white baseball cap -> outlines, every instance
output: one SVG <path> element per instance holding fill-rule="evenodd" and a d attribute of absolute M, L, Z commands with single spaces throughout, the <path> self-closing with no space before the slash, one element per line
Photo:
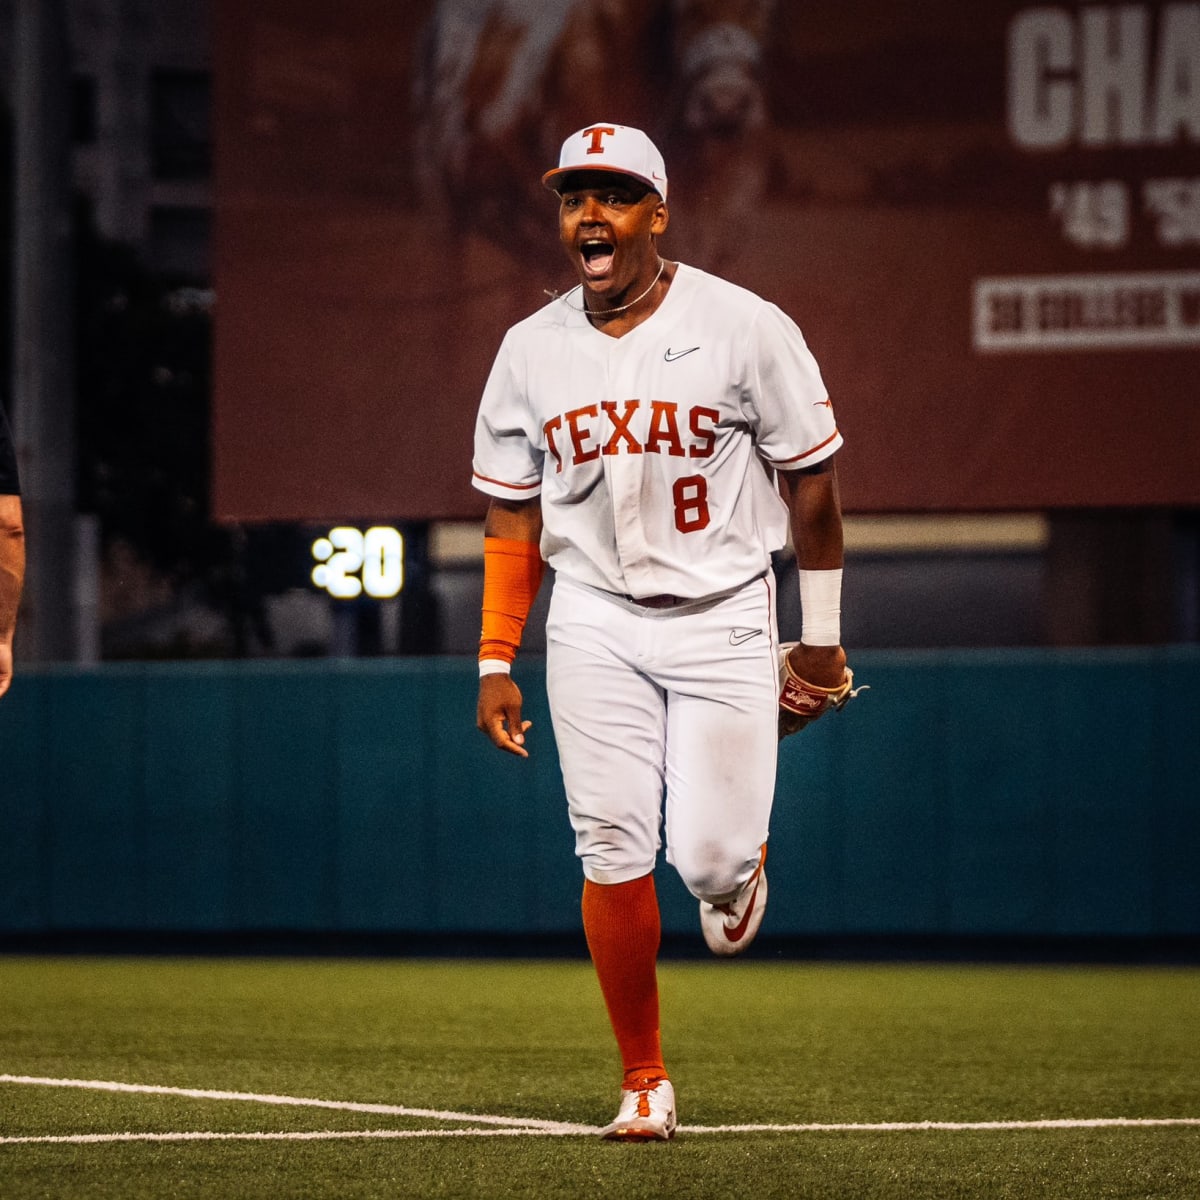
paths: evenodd
<path fill-rule="evenodd" d="M 640 130 L 611 123 L 593 123 L 568 137 L 562 145 L 558 166 L 544 174 L 542 182 L 554 191 L 561 176 L 574 171 L 607 171 L 628 175 L 644 183 L 665 200 L 667 196 L 666 168 L 662 155 L 647 135 Z"/>

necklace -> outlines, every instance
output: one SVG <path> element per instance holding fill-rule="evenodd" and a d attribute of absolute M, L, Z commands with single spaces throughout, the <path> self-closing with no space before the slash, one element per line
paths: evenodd
<path fill-rule="evenodd" d="M 583 312 L 590 316 L 606 316 L 618 314 L 630 309 L 642 301 L 656 285 L 664 272 L 666 261 L 660 259 L 658 271 L 648 287 L 637 297 L 632 301 L 625 305 L 607 309 L 593 310 L 587 307 L 586 303 L 579 305 L 572 303 L 568 297 L 570 293 L 560 296 L 557 292 L 553 292 L 547 289 L 543 293 L 554 299 L 561 299 L 576 311 Z"/>

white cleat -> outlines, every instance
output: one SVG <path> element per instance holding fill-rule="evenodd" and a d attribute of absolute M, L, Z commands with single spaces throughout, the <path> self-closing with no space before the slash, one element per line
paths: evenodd
<path fill-rule="evenodd" d="M 677 1123 L 674 1089 L 669 1079 L 652 1082 L 639 1090 L 623 1089 L 620 1107 L 616 1119 L 600 1131 L 600 1137 L 607 1140 L 629 1141 L 668 1140 L 674 1136 Z"/>
<path fill-rule="evenodd" d="M 711 951 L 718 956 L 732 956 L 743 952 L 753 941 L 762 923 L 768 892 L 765 870 L 766 848 L 764 843 L 758 866 L 733 900 L 716 905 L 700 901 L 701 928 L 706 942 Z"/>

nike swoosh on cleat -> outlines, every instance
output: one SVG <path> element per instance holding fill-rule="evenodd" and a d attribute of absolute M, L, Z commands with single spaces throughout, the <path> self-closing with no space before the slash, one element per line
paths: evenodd
<path fill-rule="evenodd" d="M 673 351 L 669 348 L 665 351 L 664 358 L 666 362 L 673 362 L 701 348 L 697 345 L 685 350 L 679 351 Z"/>
<path fill-rule="evenodd" d="M 729 637 L 729 643 L 734 646 L 738 646 L 747 642 L 755 636 L 761 635 L 762 631 L 759 627 L 754 629 L 737 629 L 731 630 Z"/>
<path fill-rule="evenodd" d="M 723 927 L 726 939 L 732 943 L 737 943 L 743 938 L 754 910 L 759 884 L 757 879 L 744 915 L 738 925 L 731 930 Z"/>

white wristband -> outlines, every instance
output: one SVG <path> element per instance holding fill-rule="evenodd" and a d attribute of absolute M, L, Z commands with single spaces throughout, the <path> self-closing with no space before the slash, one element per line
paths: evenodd
<path fill-rule="evenodd" d="M 842 568 L 822 570 L 798 570 L 802 615 L 802 628 L 801 639 L 804 644 L 814 646 L 835 646 L 841 643 L 840 617 Z"/>
<path fill-rule="evenodd" d="M 507 674 L 511 674 L 511 664 L 505 660 L 499 659 L 484 659 L 479 661 L 479 674 L 480 678 L 489 675 L 502 673 Z"/>

